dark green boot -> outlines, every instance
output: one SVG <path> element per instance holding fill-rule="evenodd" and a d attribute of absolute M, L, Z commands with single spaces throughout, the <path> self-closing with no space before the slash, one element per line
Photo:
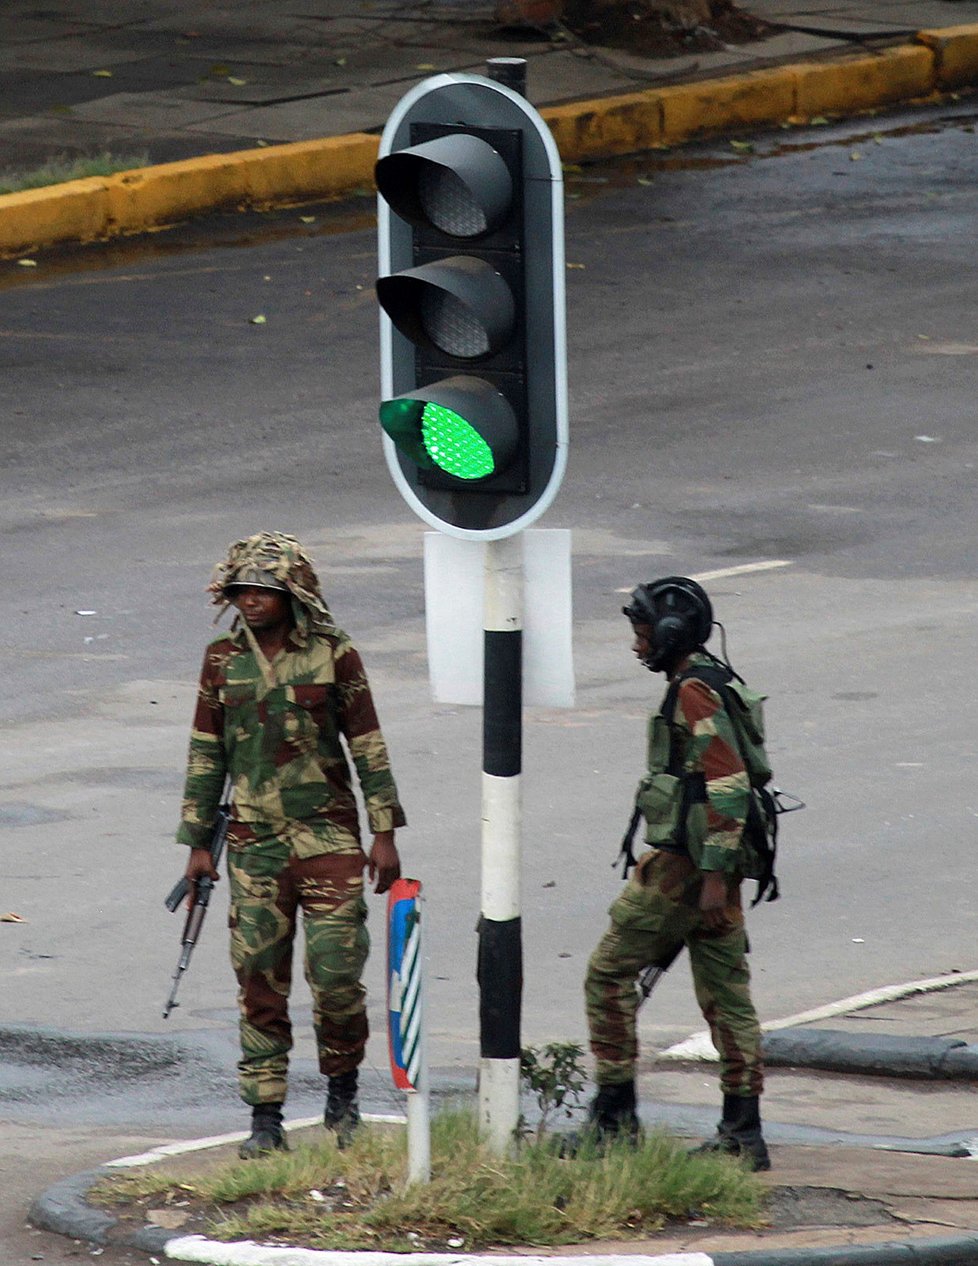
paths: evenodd
<path fill-rule="evenodd" d="M 327 1099 L 324 1114 L 324 1126 L 336 1133 L 338 1147 L 342 1150 L 346 1148 L 360 1124 L 360 1117 L 357 1100 L 358 1078 L 358 1070 L 354 1069 L 344 1073 L 329 1077 Z"/>
<path fill-rule="evenodd" d="M 239 1147 L 239 1158 L 244 1159 L 254 1159 L 271 1153 L 276 1150 L 289 1151 L 283 1128 L 282 1103 L 269 1103 L 254 1106 L 252 1112 L 252 1133 Z"/>
<path fill-rule="evenodd" d="M 636 1141 L 639 1134 L 639 1122 L 636 1110 L 636 1094 L 634 1080 L 610 1085 L 599 1086 L 590 1107 L 588 1122 L 588 1129 L 600 1144 L 619 1138 Z"/>
<path fill-rule="evenodd" d="M 722 1115 L 715 1138 L 694 1149 L 695 1153 L 719 1153 L 739 1157 L 745 1160 L 753 1171 L 768 1171 L 771 1167 L 770 1157 L 762 1135 L 758 1096 L 741 1096 L 724 1094 Z"/>

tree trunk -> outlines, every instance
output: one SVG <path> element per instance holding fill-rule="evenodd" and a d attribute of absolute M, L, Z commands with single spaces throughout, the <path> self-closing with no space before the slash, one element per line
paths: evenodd
<path fill-rule="evenodd" d="M 621 48 L 650 56 L 673 56 L 700 50 L 709 51 L 726 45 L 765 37 L 769 30 L 764 23 L 739 7 L 735 0 L 496 0 L 496 21 L 504 25 L 546 27 L 559 20 L 585 43 Z"/>
<path fill-rule="evenodd" d="M 710 0 L 644 0 L 640 7 L 646 17 L 660 20 L 681 29 L 691 29 L 709 22 L 713 6 Z M 588 6 L 598 12 L 630 6 L 627 0 L 588 0 Z"/>

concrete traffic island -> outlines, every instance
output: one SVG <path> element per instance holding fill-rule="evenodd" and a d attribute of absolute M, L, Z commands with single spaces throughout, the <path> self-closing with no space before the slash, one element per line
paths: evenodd
<path fill-rule="evenodd" d="M 513 1266 L 539 1262 L 554 1266 L 774 1266 L 902 1266 L 906 1263 L 961 1264 L 978 1261 L 978 1117 L 974 1106 L 978 1041 L 978 971 L 888 988 L 830 1006 L 832 1029 L 808 1021 L 770 1029 L 764 1038 L 770 1067 L 762 1109 L 774 1168 L 761 1178 L 771 1187 L 770 1226 L 758 1232 L 730 1231 L 700 1224 L 669 1228 L 652 1240 L 579 1245 L 575 1252 L 482 1256 L 421 1252 L 410 1255 L 417 1266 L 441 1266 L 456 1262 Z M 88 1205 L 85 1195 L 95 1183 L 122 1169 L 162 1161 L 190 1163 L 204 1151 L 230 1154 L 244 1133 L 166 1146 L 65 1179 L 38 1197 L 30 1213 L 34 1225 L 97 1244 L 123 1244 L 175 1260 L 246 1266 L 398 1266 L 404 1255 L 214 1243 L 176 1228 L 117 1226 L 108 1211 Z M 644 1125 L 693 1139 L 711 1134 L 718 1110 L 714 1070 L 691 1058 L 675 1064 L 662 1053 L 643 1056 L 638 1086 Z M 298 1129 L 318 1126 L 318 1118 L 292 1123 Z"/>

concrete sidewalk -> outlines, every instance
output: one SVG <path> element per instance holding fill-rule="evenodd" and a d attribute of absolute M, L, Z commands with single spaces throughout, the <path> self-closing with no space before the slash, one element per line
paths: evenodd
<path fill-rule="evenodd" d="M 978 2 L 971 0 L 754 1 L 745 7 L 774 27 L 768 38 L 716 51 L 655 60 L 582 44 L 566 31 L 503 30 L 493 23 L 491 7 L 374 0 L 315 0 L 299 14 L 283 0 L 263 0 L 203 9 L 187 0 L 144 0 L 136 17 L 124 2 L 93 6 L 82 0 L 58 0 L 40 11 L 18 2 L 0 14 L 0 142 L 6 168 L 34 169 L 56 156 L 90 155 L 104 150 L 131 158 L 134 172 L 0 198 L 0 258 L 62 242 L 93 240 L 170 223 L 220 207 L 268 205 L 343 196 L 370 187 L 379 131 L 395 103 L 417 81 L 438 72 L 481 72 L 490 56 L 521 56 L 528 60 L 528 96 L 543 111 L 566 163 L 680 143 L 690 138 L 866 110 L 963 88 L 978 81 Z"/>
<path fill-rule="evenodd" d="M 764 1100 L 765 1132 L 772 1153 L 770 1226 L 759 1232 L 731 1232 L 700 1224 L 671 1229 L 643 1242 L 588 1244 L 567 1255 L 543 1253 L 548 1262 L 584 1266 L 588 1256 L 640 1266 L 757 1266 L 931 1263 L 978 1262 L 978 1023 L 978 971 L 887 992 L 896 995 L 870 1006 L 871 998 L 844 1000 L 830 1020 L 775 1027 L 765 1038 L 771 1066 Z M 105 1212 L 87 1207 L 84 1193 L 107 1169 L 67 1179 L 39 1197 L 31 1211 L 34 1224 L 92 1242 L 124 1243 L 179 1260 L 222 1263 L 235 1266 L 342 1266 L 350 1255 L 238 1245 L 208 1246 L 200 1237 L 149 1225 L 121 1230 Z M 646 1050 L 640 1069 L 640 1105 L 644 1124 L 695 1139 L 712 1134 L 717 1115 L 716 1070 L 703 1062 L 680 1061 Z M 179 1172 L 201 1161 L 181 1143 L 176 1159 L 163 1148 L 135 1163 L 164 1159 Z M 232 1156 L 237 1135 L 198 1145 L 216 1159 Z M 470 1261 L 462 1251 L 455 1254 L 415 1254 L 411 1260 L 438 1263 Z M 367 1266 L 397 1266 L 398 1256 L 370 1254 Z M 948 1060 L 947 1051 L 970 1052 L 971 1059 Z"/>

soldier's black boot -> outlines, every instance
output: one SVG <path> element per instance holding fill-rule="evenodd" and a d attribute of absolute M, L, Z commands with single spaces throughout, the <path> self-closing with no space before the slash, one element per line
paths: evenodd
<path fill-rule="evenodd" d="M 587 1127 L 600 1144 L 619 1138 L 626 1138 L 634 1142 L 639 1138 L 639 1122 L 636 1110 L 636 1096 L 634 1080 L 628 1082 L 599 1086 L 590 1107 Z"/>
<path fill-rule="evenodd" d="M 358 1078 L 358 1069 L 353 1069 L 345 1073 L 329 1077 L 327 1099 L 324 1114 L 324 1126 L 336 1133 L 338 1146 L 342 1151 L 348 1145 L 360 1123 L 360 1117 L 357 1100 Z"/>
<path fill-rule="evenodd" d="M 762 1135 L 758 1096 L 741 1096 L 724 1094 L 722 1115 L 715 1138 L 694 1149 L 698 1153 L 716 1152 L 743 1158 L 753 1171 L 768 1171 L 771 1167 L 769 1153 Z"/>
<path fill-rule="evenodd" d="M 252 1111 L 252 1133 L 239 1147 L 239 1157 L 243 1159 L 253 1159 L 270 1153 L 276 1150 L 289 1151 L 282 1125 L 283 1117 L 281 1102 L 255 1105 Z"/>

